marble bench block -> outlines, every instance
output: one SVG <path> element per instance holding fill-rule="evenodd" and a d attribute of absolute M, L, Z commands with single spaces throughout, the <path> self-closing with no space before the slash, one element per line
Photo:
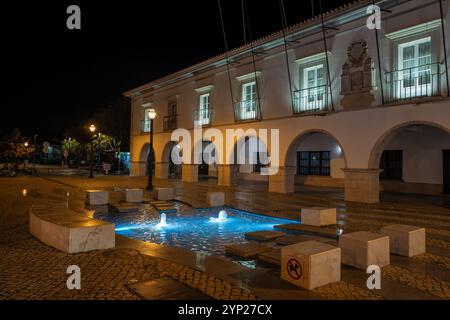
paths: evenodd
<path fill-rule="evenodd" d="M 107 222 L 89 218 L 62 206 L 49 206 L 45 207 L 32 207 L 30 210 L 30 233 L 39 240 L 46 244 L 64 252 L 73 254 L 74 253 L 87 252 L 97 250 L 111 249 L 115 247 L 115 228 L 114 224 Z"/>
<path fill-rule="evenodd" d="M 225 202 L 225 196 L 224 192 L 207 192 L 206 196 L 206 200 L 207 204 L 211 207 L 219 207 L 224 206 Z"/>
<path fill-rule="evenodd" d="M 86 193 L 86 203 L 90 205 L 107 205 L 109 201 L 109 193 L 108 191 L 98 190 L 87 190 Z"/>
<path fill-rule="evenodd" d="M 92 221 L 88 223 L 81 223 L 77 225 L 72 225 L 70 228 L 70 233 L 68 253 L 77 253 L 110 249 L 115 247 L 115 228 L 114 224 L 101 221 Z"/>
<path fill-rule="evenodd" d="M 131 203 L 142 203 L 143 201 L 144 193 L 142 189 L 124 189 L 122 195 L 122 199 L 124 202 Z"/>
<path fill-rule="evenodd" d="M 305 289 L 311 290 L 331 283 L 340 281 L 341 277 L 341 252 L 340 248 L 327 244 L 315 241 L 308 241 L 292 245 L 281 248 L 281 278 L 286 281 Z"/>
<path fill-rule="evenodd" d="M 166 201 L 173 200 L 174 196 L 173 188 L 157 188 L 153 189 L 153 197 L 155 200 Z"/>
<path fill-rule="evenodd" d="M 397 224 L 398 225 L 391 225 L 381 228 L 381 232 L 382 234 L 390 237 L 390 251 L 391 253 L 403 256 L 411 257 L 422 254 L 426 253 L 426 232 L 425 228 L 420 227 Z"/>
<path fill-rule="evenodd" d="M 366 270 L 368 266 L 373 265 L 379 266 L 380 268 L 390 264 L 389 242 L 389 237 L 384 235 L 362 231 L 342 235 L 339 239 L 339 245 L 342 251 L 342 263 L 348 265 L 355 267 L 359 269 Z"/>
<path fill-rule="evenodd" d="M 310 208 L 302 208 L 301 213 L 301 222 L 303 225 L 314 226 L 319 226 L 336 225 L 336 208 L 312 207 Z"/>

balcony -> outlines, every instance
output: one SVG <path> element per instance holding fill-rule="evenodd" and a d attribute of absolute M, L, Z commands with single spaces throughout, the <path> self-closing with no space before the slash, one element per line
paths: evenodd
<path fill-rule="evenodd" d="M 324 85 L 322 86 L 302 89 L 300 90 L 294 91 L 294 113 L 297 114 L 325 112 L 330 109 L 331 99 L 330 91 L 328 85 Z"/>
<path fill-rule="evenodd" d="M 261 117 L 259 105 L 259 101 L 256 99 L 250 99 L 252 100 L 247 100 L 241 101 L 235 104 L 234 108 L 235 116 L 236 121 L 260 120 Z"/>
<path fill-rule="evenodd" d="M 441 96 L 441 78 L 444 74 L 440 72 L 440 63 L 435 63 L 431 64 L 426 64 L 418 66 L 386 73 L 386 102 L 393 102 L 428 97 Z"/>
<path fill-rule="evenodd" d="M 142 120 L 141 123 L 141 133 L 150 133 L 151 128 L 151 124 L 150 120 Z"/>
<path fill-rule="evenodd" d="M 194 121 L 196 125 L 203 126 L 207 126 L 211 124 L 211 110 L 209 106 L 208 106 L 195 111 L 194 117 Z"/>
<path fill-rule="evenodd" d="M 176 115 L 172 115 L 170 116 L 165 116 L 163 119 L 163 127 L 164 131 L 171 131 L 177 129 L 177 117 Z"/>

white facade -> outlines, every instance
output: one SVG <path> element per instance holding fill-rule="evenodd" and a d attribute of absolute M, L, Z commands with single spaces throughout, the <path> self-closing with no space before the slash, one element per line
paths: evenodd
<path fill-rule="evenodd" d="M 209 166 L 210 175 L 217 176 L 219 185 L 231 185 L 239 183 L 239 179 L 255 179 L 268 182 L 269 192 L 294 192 L 294 183 L 343 187 L 348 201 L 377 202 L 379 190 L 441 194 L 446 183 L 444 150 L 450 150 L 450 107 L 445 60 L 450 57 L 449 1 L 442 0 L 447 56 L 444 51 L 439 1 L 417 0 L 413 1 L 380 1 L 379 5 L 388 11 L 382 11 L 382 29 L 378 31 L 379 48 L 382 83 L 380 77 L 375 31 L 367 28 L 366 9 L 373 1 L 361 1 L 324 15 L 325 24 L 338 29 L 327 29 L 326 51 L 319 17 L 287 29 L 288 48 L 289 82 L 282 32 L 257 40 L 253 49 L 258 53 L 253 64 L 249 45 L 229 52 L 229 74 L 224 54 L 125 93 L 132 99 L 131 175 L 144 175 L 148 150 L 149 128 L 145 121 L 148 108 L 154 108 L 158 115 L 154 122 L 154 139 L 156 178 L 167 178 L 169 170 L 169 154 L 174 143 L 170 141 L 171 130 L 178 128 L 193 130 L 194 122 L 219 130 L 225 135 L 225 129 L 280 129 L 280 170 L 277 175 L 268 177 L 253 173 L 253 165 L 243 165 L 239 168 L 227 165 Z M 402 151 L 401 178 L 379 180 L 381 158 L 384 150 Z M 298 175 L 300 151 L 313 165 L 320 151 L 322 174 Z M 198 179 L 198 166 L 185 164 L 181 169 L 183 180 L 192 182 Z M 397 164 L 392 160 L 388 165 L 392 169 Z M 317 170 L 309 167 L 305 172 Z M 223 152 L 231 153 L 232 147 Z"/>

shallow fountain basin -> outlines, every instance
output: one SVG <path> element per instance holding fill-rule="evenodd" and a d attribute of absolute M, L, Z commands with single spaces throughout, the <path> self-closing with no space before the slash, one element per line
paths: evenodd
<path fill-rule="evenodd" d="M 231 208 L 226 208 L 227 218 L 222 221 L 217 220 L 220 210 L 216 208 L 207 208 L 205 209 L 197 209 L 181 210 L 176 213 L 166 215 L 166 227 L 157 226 L 161 218 L 158 212 L 151 209 L 125 215 L 109 214 L 96 215 L 96 218 L 113 222 L 116 226 L 116 233 L 120 235 L 143 241 L 172 246 L 213 255 L 225 255 L 225 245 L 249 242 L 245 238 L 245 233 L 266 230 L 274 230 L 275 225 L 290 223 L 300 223 L 296 221 L 277 218 L 245 212 Z"/>

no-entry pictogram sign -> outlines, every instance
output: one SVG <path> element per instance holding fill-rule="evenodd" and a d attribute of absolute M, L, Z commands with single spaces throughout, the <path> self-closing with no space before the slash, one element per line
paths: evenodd
<path fill-rule="evenodd" d="M 292 258 L 293 259 L 288 260 L 287 265 L 287 270 L 290 277 L 294 280 L 299 280 L 302 276 L 302 266 L 300 262 L 296 259 Z"/>

